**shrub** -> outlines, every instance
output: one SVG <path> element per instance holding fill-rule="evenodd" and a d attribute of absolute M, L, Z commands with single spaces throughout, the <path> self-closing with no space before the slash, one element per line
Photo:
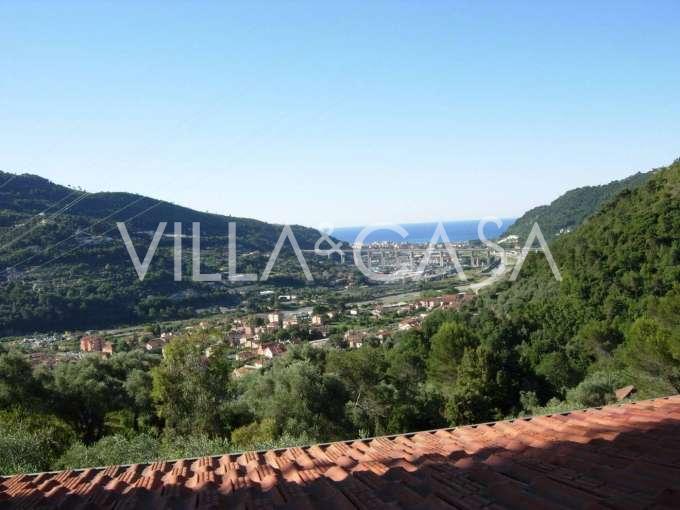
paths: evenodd
<path fill-rule="evenodd" d="M 274 441 L 276 428 L 274 420 L 270 418 L 266 418 L 260 422 L 254 422 L 234 430 L 230 436 L 233 444 L 242 449 L 252 448 L 255 444 L 271 442 Z"/>
<path fill-rule="evenodd" d="M 159 458 L 159 440 L 147 434 L 141 434 L 136 436 L 128 437 L 117 435 L 107 436 L 89 446 L 79 441 L 71 446 L 55 463 L 54 469 L 71 469 L 87 467 L 95 467 L 116 464 L 128 464 L 144 462 Z"/>
<path fill-rule="evenodd" d="M 75 440 L 76 436 L 72 429 L 62 421 L 53 416 L 28 413 L 24 411 L 0 412 L 0 474 L 6 474 L 35 472 L 48 470 L 59 455 Z"/>

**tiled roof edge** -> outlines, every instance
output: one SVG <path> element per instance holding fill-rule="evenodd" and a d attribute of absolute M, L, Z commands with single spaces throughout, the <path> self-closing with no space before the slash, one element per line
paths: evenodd
<path fill-rule="evenodd" d="M 526 421 L 541 417 L 564 416 L 580 412 L 599 411 L 608 408 L 631 406 L 652 402 L 680 398 L 680 394 L 664 396 L 641 400 L 615 403 L 602 406 L 578 408 L 565 411 L 527 416 L 521 416 L 499 420 L 473 424 L 424 430 L 379 436 L 375 436 L 301 445 L 294 445 L 278 448 L 254 450 L 245 450 L 220 454 L 195 457 L 164 459 L 153 459 L 137 463 L 123 464 L 116 464 L 69 469 L 30 473 L 18 473 L 11 475 L 0 475 L 0 481 L 9 479 L 18 476 L 36 476 L 42 474 L 51 475 L 67 471 L 75 473 L 79 473 L 89 470 L 102 470 L 112 466 L 127 468 L 131 466 L 150 464 L 154 462 L 166 462 L 195 461 L 202 458 L 217 458 L 226 455 L 240 456 L 246 453 L 263 454 L 267 452 L 281 452 L 293 448 L 310 448 L 314 446 L 324 447 L 339 443 L 350 444 L 357 441 L 370 441 L 381 438 L 392 439 L 399 437 L 409 437 L 419 434 L 434 433 L 438 431 L 451 431 L 459 429 L 477 428 L 483 426 L 492 426 L 499 423 L 511 423 L 519 420 Z"/>

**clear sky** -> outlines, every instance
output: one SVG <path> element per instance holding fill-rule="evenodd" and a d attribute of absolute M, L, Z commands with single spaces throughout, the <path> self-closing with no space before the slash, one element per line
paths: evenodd
<path fill-rule="evenodd" d="M 515 216 L 576 186 L 600 183 L 672 162 L 680 153 L 680 1 L 552 2 L 242 2 L 0 2 L 0 170 L 33 172 L 60 183 L 81 186 L 90 191 L 114 190 L 138 192 L 202 210 L 315 226 L 325 222 L 340 226 L 370 223 L 466 219 L 492 215 Z"/>

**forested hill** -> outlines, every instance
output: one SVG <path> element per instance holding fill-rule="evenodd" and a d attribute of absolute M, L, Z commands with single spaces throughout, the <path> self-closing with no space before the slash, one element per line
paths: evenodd
<path fill-rule="evenodd" d="M 538 223 L 546 239 L 553 239 L 563 233 L 570 231 L 582 224 L 585 219 L 600 209 L 605 203 L 624 190 L 634 189 L 643 184 L 653 173 L 653 171 L 644 173 L 640 172 L 621 180 L 613 181 L 605 185 L 580 187 L 567 192 L 548 205 L 539 206 L 529 210 L 514 223 L 507 231 L 507 235 L 517 235 L 524 239 L 529 233 L 534 223 Z"/>
<path fill-rule="evenodd" d="M 0 171 L 0 228 L 10 229 L 4 235 L 20 234 L 10 230 L 13 226 L 32 219 L 39 214 L 41 218 L 62 217 L 78 221 L 85 227 L 95 222 L 102 221 L 93 229 L 97 232 L 110 229 L 118 221 L 125 221 L 129 230 L 142 231 L 155 231 L 160 222 L 183 222 L 188 230 L 192 222 L 201 222 L 201 235 L 227 237 L 228 221 L 236 221 L 239 246 L 246 250 L 267 250 L 273 247 L 281 232 L 282 227 L 253 219 L 225 216 L 201 212 L 149 197 L 123 192 L 106 192 L 90 193 L 56 184 L 39 176 L 27 174 L 18 175 Z M 312 248 L 320 235 L 316 230 L 294 225 L 295 236 L 302 247 Z M 225 206 L 227 206 L 229 191 L 225 189 Z"/>
<path fill-rule="evenodd" d="M 464 402 L 487 401 L 473 417 L 477 420 L 514 412 L 520 407 L 529 412 L 542 412 L 537 406 L 548 404 L 554 407 L 561 400 L 564 408 L 600 405 L 612 401 L 614 389 L 633 384 L 641 396 L 664 395 L 680 392 L 680 207 L 680 159 L 671 165 L 654 172 L 645 183 L 633 190 L 624 190 L 574 231 L 555 240 L 550 246 L 563 278 L 562 282 L 555 281 L 542 253 L 529 255 L 516 283 L 506 282 L 482 294 L 475 304 L 475 311 L 468 319 L 471 331 L 485 331 L 500 368 L 491 370 L 490 381 L 508 380 L 514 388 L 508 400 L 508 387 L 494 388 L 492 383 L 464 396 Z M 508 369 L 519 372 L 507 380 Z M 517 408 L 507 407 L 514 397 Z"/>
<path fill-rule="evenodd" d="M 555 280 L 542 253 L 530 253 L 517 281 L 507 281 L 480 291 L 479 297 L 457 310 L 433 310 L 419 328 L 395 332 L 389 342 L 370 339 L 359 349 L 316 349 L 307 344 L 291 346 L 288 352 L 263 369 L 236 381 L 230 376 L 233 366 L 224 345 L 205 358 L 206 348 L 219 346 L 223 337 L 221 328 L 178 333 L 159 360 L 135 353 L 117 353 L 107 360 L 87 356 L 78 363 L 58 364 L 52 373 L 42 370 L 31 372 L 29 363 L 13 353 L 0 353 L 0 390 L 4 373 L 6 391 L 0 391 L 0 444 L 12 459 L 21 457 L 13 452 L 36 452 L 34 464 L 3 469 L 24 472 L 149 461 L 158 458 L 203 456 L 209 440 L 218 440 L 215 453 L 225 453 L 226 433 L 231 447 L 264 443 L 285 445 L 321 443 L 351 437 L 370 437 L 489 421 L 521 415 L 553 413 L 616 402 L 615 390 L 633 384 L 638 399 L 680 393 L 680 160 L 654 174 L 639 188 L 622 191 L 579 227 L 550 244 L 564 279 Z M 67 295 L 51 295 L 36 304 L 69 314 Z M 41 426 L 16 424 L 20 415 L 6 413 L 18 405 Z M 6 293 L 0 293 L 0 321 L 13 316 L 14 308 L 1 306 Z M 185 445 L 191 449 L 175 455 L 173 445 Z M 98 310 L 85 300 L 83 306 L 92 313 Z M 63 421 L 72 434 L 61 433 Z M 38 309 L 34 320 L 45 320 Z"/>
<path fill-rule="evenodd" d="M 228 222 L 236 222 L 236 243 L 240 271 L 260 274 L 282 231 L 282 226 L 255 220 L 204 213 L 144 196 L 126 193 L 91 193 L 58 185 L 36 175 L 18 175 L 0 172 L 0 337 L 24 332 L 93 328 L 155 320 L 164 320 L 192 316 L 197 308 L 212 306 L 235 306 L 242 298 L 233 285 L 211 285 L 186 278 L 178 282 L 173 278 L 173 222 L 181 222 L 183 230 L 183 275 L 191 274 L 192 222 L 201 222 L 202 273 L 224 273 L 227 264 Z M 115 222 L 124 222 L 142 260 L 160 222 L 167 222 L 166 232 L 144 280 L 139 281 Z M 272 283 L 283 285 L 306 285 L 298 264 L 286 264 L 291 255 L 286 243 L 281 261 L 272 274 Z M 302 248 L 312 248 L 319 237 L 318 230 L 293 225 L 295 237 Z"/>

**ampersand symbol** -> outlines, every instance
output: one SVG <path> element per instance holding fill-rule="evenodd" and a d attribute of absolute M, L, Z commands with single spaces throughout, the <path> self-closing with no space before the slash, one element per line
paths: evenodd
<path fill-rule="evenodd" d="M 316 255 L 330 257 L 331 254 L 336 253 L 343 257 L 342 247 L 343 243 L 342 241 L 337 243 L 333 242 L 333 240 L 330 236 L 334 228 L 331 227 L 324 228 L 320 228 L 321 236 L 316 242 L 314 247 L 314 251 Z M 324 242 L 328 244 L 330 248 L 328 249 L 321 249 L 321 246 Z"/>

